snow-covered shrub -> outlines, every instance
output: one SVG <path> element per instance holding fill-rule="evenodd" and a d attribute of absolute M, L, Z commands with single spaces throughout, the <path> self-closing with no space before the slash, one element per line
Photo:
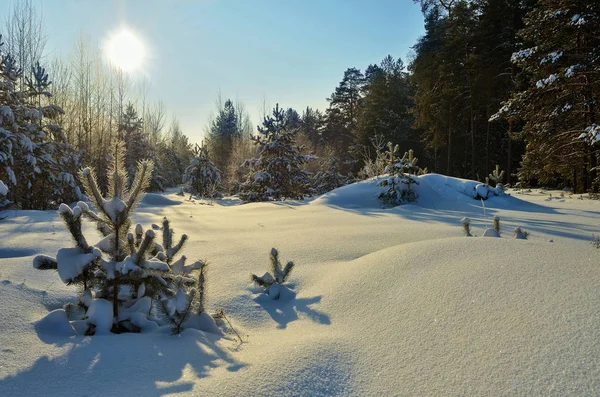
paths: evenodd
<path fill-rule="evenodd" d="M 189 166 L 186 169 L 183 176 L 183 182 L 190 193 L 197 196 L 214 198 L 218 193 L 218 188 L 221 182 L 222 175 L 215 165 L 209 157 L 207 148 L 196 145 L 194 151 L 194 155 Z"/>
<path fill-rule="evenodd" d="M 246 202 L 263 201 L 289 199 L 302 199 L 310 194 L 309 173 L 303 169 L 304 164 L 314 158 L 311 156 L 302 154 L 302 147 L 296 146 L 296 129 L 288 128 L 288 121 L 285 117 L 285 112 L 277 105 L 274 109 L 272 115 L 265 117 L 262 126 L 258 128 L 259 135 L 252 137 L 256 145 L 256 156 L 245 161 L 243 166 L 249 169 L 246 181 L 239 185 L 239 198 Z"/>
<path fill-rule="evenodd" d="M 385 170 L 388 175 L 379 182 L 379 186 L 388 188 L 379 195 L 379 199 L 383 201 L 384 206 L 392 207 L 416 200 L 417 196 L 411 187 L 412 184 L 419 184 L 418 180 L 413 177 L 411 173 L 415 172 L 415 165 L 409 162 L 409 157 L 407 153 L 401 158 L 396 157 L 400 146 L 388 143 L 388 149 L 384 154 L 387 165 Z"/>
<path fill-rule="evenodd" d="M 528 232 L 521 229 L 521 227 L 516 227 L 513 234 L 513 238 L 516 239 L 527 239 L 529 234 Z"/>
<path fill-rule="evenodd" d="M 282 286 L 288 278 L 291 272 L 294 267 L 294 263 L 290 260 L 283 268 L 278 256 L 279 254 L 275 248 L 272 248 L 270 253 L 271 269 L 272 274 L 267 272 L 262 276 L 252 275 L 252 280 L 258 285 L 265 289 L 265 293 L 275 300 L 279 298 Z"/>
<path fill-rule="evenodd" d="M 127 188 L 127 175 L 124 165 L 124 143 L 118 142 L 115 146 L 115 151 L 108 175 L 109 189 L 107 198 L 101 195 L 94 171 L 89 167 L 81 170 L 80 177 L 93 204 L 94 210 L 84 202 L 80 202 L 73 209 L 62 203 L 59 210 L 75 242 L 75 248 L 60 248 L 55 259 L 47 256 L 37 256 L 34 260 L 34 267 L 41 270 L 56 269 L 63 283 L 80 285 L 79 305 L 86 312 L 82 319 L 75 322 L 73 327 L 88 334 L 112 332 L 150 330 L 158 326 L 151 309 L 158 304 L 168 307 L 167 315 L 178 322 L 177 331 L 185 320 L 190 307 L 195 308 L 196 288 L 202 278 L 204 263 L 200 261 L 190 266 L 185 266 L 185 256 L 173 263 L 174 257 L 188 238 L 184 234 L 178 244 L 173 245 L 173 232 L 167 220 L 163 220 L 163 245 L 155 243 L 155 232 L 151 229 L 144 232 L 140 224 L 131 232 L 131 214 L 149 185 L 153 166 L 151 161 L 140 161 L 131 189 Z M 94 221 L 104 236 L 97 244 L 90 245 L 82 232 L 82 216 Z M 171 310 L 171 300 L 175 300 L 175 311 Z M 200 278 L 194 275 L 200 271 Z"/>
<path fill-rule="evenodd" d="M 312 189 L 317 194 L 322 194 L 347 184 L 349 179 L 339 173 L 338 159 L 335 157 L 330 157 L 328 164 L 324 164 L 321 170 L 313 174 L 311 178 Z"/>

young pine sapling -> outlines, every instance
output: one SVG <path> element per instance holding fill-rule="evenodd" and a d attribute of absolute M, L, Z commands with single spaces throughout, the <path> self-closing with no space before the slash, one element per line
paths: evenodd
<path fill-rule="evenodd" d="M 279 252 L 273 247 L 270 254 L 271 268 L 272 274 L 267 272 L 262 276 L 252 275 L 252 280 L 258 285 L 264 288 L 266 293 L 274 300 L 279 299 L 281 288 L 288 278 L 295 264 L 290 260 L 282 269 L 282 266 L 278 256 Z"/>

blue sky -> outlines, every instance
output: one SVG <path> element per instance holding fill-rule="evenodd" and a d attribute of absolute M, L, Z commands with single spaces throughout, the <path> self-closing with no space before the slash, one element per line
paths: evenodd
<path fill-rule="evenodd" d="M 264 97 L 268 105 L 280 104 L 300 111 L 307 106 L 324 109 L 327 103 L 325 98 L 330 95 L 348 67 L 366 68 L 370 63 L 378 63 L 388 54 L 406 60 L 411 47 L 423 32 L 423 21 L 419 7 L 410 0 L 190 0 L 183 1 L 153 0 L 125 1 L 121 0 L 52 0 L 37 3 L 42 11 L 48 36 L 47 52 L 52 56 L 68 57 L 80 32 L 93 42 L 101 43 L 124 23 L 141 37 L 150 52 L 143 68 L 150 85 L 149 100 L 162 98 L 168 110 L 180 119 L 184 132 L 194 141 L 199 141 L 208 117 L 214 111 L 217 94 L 244 102 L 254 124 L 258 124 Z M 9 8 L 9 3 L 0 7 L 0 17 L 2 21 Z"/>

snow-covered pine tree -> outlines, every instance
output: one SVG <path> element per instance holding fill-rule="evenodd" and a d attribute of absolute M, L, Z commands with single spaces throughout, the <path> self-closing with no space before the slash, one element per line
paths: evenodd
<path fill-rule="evenodd" d="M 409 157 L 406 153 L 402 158 L 398 158 L 399 146 L 388 142 L 387 149 L 382 156 L 387 164 L 385 170 L 388 174 L 377 185 L 388 188 L 379 195 L 379 199 L 383 201 L 384 205 L 388 207 L 392 207 L 406 203 L 415 201 L 417 197 L 415 192 L 411 188 L 411 184 L 419 184 L 418 180 L 413 177 L 408 171 L 415 171 L 415 165 L 409 162 Z"/>
<path fill-rule="evenodd" d="M 281 288 L 288 278 L 294 266 L 294 262 L 290 261 L 283 268 L 278 256 L 279 254 L 275 248 L 272 248 L 270 254 L 271 269 L 272 273 L 267 272 L 262 276 L 258 276 L 253 273 L 251 277 L 254 282 L 265 289 L 265 293 L 269 295 L 273 300 L 279 299 L 281 290 Z"/>
<path fill-rule="evenodd" d="M 251 137 L 257 146 L 256 154 L 254 158 L 245 161 L 244 166 L 250 169 L 246 181 L 240 185 L 240 191 L 239 195 L 242 200 L 247 202 L 292 199 L 302 199 L 308 195 L 310 190 L 309 173 L 303 169 L 303 165 L 314 157 L 302 154 L 302 147 L 298 147 L 295 140 L 296 130 L 288 128 L 284 110 L 277 105 L 273 110 L 272 115 L 264 118 L 263 125 L 258 127 L 259 135 Z"/>
<path fill-rule="evenodd" d="M 34 267 L 41 270 L 56 269 L 64 283 L 82 285 L 80 302 L 86 311 L 85 318 L 79 322 L 77 328 L 86 333 L 100 333 L 143 330 L 156 327 L 151 311 L 152 307 L 176 297 L 180 305 L 185 294 L 196 295 L 195 289 L 202 277 L 196 278 L 193 273 L 201 270 L 205 263 L 199 262 L 185 267 L 185 257 L 169 266 L 175 254 L 180 250 L 187 238 L 183 236 L 178 244 L 172 245 L 173 232 L 165 218 L 163 225 L 163 246 L 155 244 L 155 232 L 149 229 L 144 233 L 141 225 L 137 225 L 134 232 L 130 232 L 131 224 L 130 216 L 149 184 L 153 165 L 151 161 L 141 161 L 130 190 L 127 187 L 127 173 L 124 167 L 125 145 L 121 140 L 115 144 L 108 178 L 109 186 L 107 198 L 101 195 L 94 171 L 90 168 L 83 169 L 79 175 L 96 212 L 82 201 L 73 209 L 63 203 L 59 209 L 76 244 L 75 248 L 63 248 L 58 251 L 56 259 L 41 255 L 34 259 Z M 81 230 L 81 215 L 96 222 L 105 237 L 94 245 L 88 244 Z M 192 296 L 189 300 L 191 305 L 196 298 Z"/>
<path fill-rule="evenodd" d="M 312 175 L 311 182 L 313 191 L 317 194 L 323 194 L 330 191 L 347 184 L 348 178 L 339 173 L 338 157 L 331 157 L 327 163 L 323 164 L 322 169 Z"/>
<path fill-rule="evenodd" d="M 193 152 L 193 157 L 189 166 L 187 167 L 183 176 L 183 182 L 190 193 L 199 196 L 213 198 L 218 192 L 218 188 L 221 182 L 221 172 L 210 159 L 208 153 L 208 149 L 204 146 L 195 145 Z"/>
<path fill-rule="evenodd" d="M 29 209 L 46 209 L 53 202 L 73 201 L 77 199 L 78 190 L 75 177 L 67 165 L 68 161 L 77 163 L 77 152 L 67 144 L 62 129 L 53 121 L 64 113 L 61 108 L 48 103 L 52 95 L 48 90 L 51 83 L 45 70 L 38 64 L 31 68 L 30 77 L 26 79 L 26 86 L 22 91 L 17 88 L 23 75 L 22 69 L 11 55 L 3 52 L 3 43 L 0 35 L 0 178 L 10 185 L 10 199 L 19 207 Z"/>

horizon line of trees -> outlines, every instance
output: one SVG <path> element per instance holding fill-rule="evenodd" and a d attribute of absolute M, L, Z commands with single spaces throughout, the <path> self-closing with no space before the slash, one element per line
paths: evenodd
<path fill-rule="evenodd" d="M 570 187 L 577 192 L 598 191 L 598 94 L 600 70 L 600 4 L 590 0 L 412 0 L 422 6 L 426 32 L 413 47 L 414 55 L 408 65 L 388 54 L 379 64 L 370 64 L 363 70 L 350 66 L 329 97 L 325 111 L 308 106 L 300 112 L 291 108 L 276 108 L 285 131 L 294 131 L 290 145 L 315 159 L 301 164 L 304 171 L 312 174 L 330 172 L 332 163 L 346 180 L 366 174 L 362 171 L 390 141 L 405 151 L 413 149 L 430 171 L 481 181 L 497 164 L 507 171 L 505 182 Z M 125 75 L 103 64 L 97 49 L 90 48 L 81 37 L 69 62 L 53 61 L 47 71 L 40 63 L 46 44 L 41 22 L 30 0 L 19 3 L 5 24 L 5 44 L 2 48 L 3 105 L 11 105 L 23 113 L 14 120 L 5 115 L 0 120 L 0 179 L 9 183 L 9 199 L 22 208 L 44 208 L 79 195 L 76 170 L 82 163 L 91 164 L 104 176 L 110 159 L 109 143 L 119 138 L 126 141 L 128 170 L 133 170 L 140 159 L 151 158 L 157 165 L 151 186 L 156 191 L 179 184 L 190 163 L 212 162 L 220 177 L 219 190 L 236 194 L 253 171 L 242 165 L 257 155 L 255 130 L 243 103 L 217 97 L 217 113 L 207 121 L 204 142 L 194 151 L 174 116 L 168 128 L 164 103 L 147 103 L 147 85 L 135 88 Z M 51 191 L 48 183 L 69 185 L 59 193 Z M 105 190 L 108 182 L 99 180 L 100 187 Z"/>

